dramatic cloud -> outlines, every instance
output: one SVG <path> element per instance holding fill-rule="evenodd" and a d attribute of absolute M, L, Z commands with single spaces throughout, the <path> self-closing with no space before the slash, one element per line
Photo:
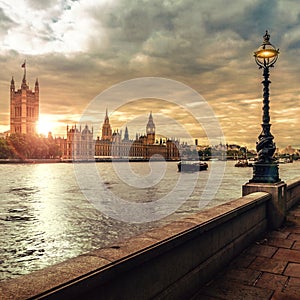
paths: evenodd
<path fill-rule="evenodd" d="M 1 38 L 4 37 L 7 33 L 7 32 L 14 24 L 13 20 L 10 19 L 4 12 L 2 8 L 0 8 L 0 34 Z"/>
<path fill-rule="evenodd" d="M 137 77 L 154 76 L 170 78 L 184 83 L 196 90 L 206 99 L 219 119 L 228 142 L 246 144 L 253 148 L 260 130 L 262 89 L 261 83 L 262 73 L 255 64 L 252 53 L 261 44 L 266 28 L 271 32 L 271 42 L 279 48 L 281 53 L 277 64 L 271 71 L 271 113 L 272 131 L 279 146 L 291 144 L 300 148 L 299 131 L 299 112 L 297 108 L 299 99 L 300 43 L 300 6 L 293 0 L 273 0 L 271 6 L 268 0 L 223 1 L 219 0 L 208 1 L 186 0 L 139 0 L 97 0 L 73 1 L 69 0 L 25 1 L 16 1 L 0 0 L 0 62 L 2 70 L 0 77 L 0 110 L 2 114 L 0 131 L 8 130 L 9 86 L 11 76 L 15 77 L 16 85 L 20 86 L 22 75 L 21 63 L 27 59 L 27 79 L 32 87 L 38 76 L 41 90 L 41 113 L 54 116 L 60 126 L 53 129 L 56 134 L 64 134 L 66 122 L 74 122 L 94 97 L 104 90 L 117 83 Z M 115 114 L 113 127 L 118 128 L 126 116 L 126 112 Z M 158 105 L 155 109 L 158 119 L 164 108 Z M 103 103 L 103 113 L 110 103 Z M 131 115 L 138 111 L 131 106 Z M 99 124 L 103 121 L 100 115 Z M 114 104 L 119 99 L 113 99 Z"/>

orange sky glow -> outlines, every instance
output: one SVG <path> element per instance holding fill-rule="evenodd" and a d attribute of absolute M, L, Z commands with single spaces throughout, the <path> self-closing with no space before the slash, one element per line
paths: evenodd
<path fill-rule="evenodd" d="M 20 88 L 23 72 L 21 66 L 26 58 L 27 81 L 32 89 L 36 78 L 40 81 L 40 113 L 39 132 L 46 135 L 51 130 L 54 136 L 66 136 L 66 126 L 80 123 L 85 110 L 96 97 L 114 86 L 135 78 L 158 77 L 174 80 L 191 88 L 201 96 L 213 111 L 220 124 L 226 142 L 245 145 L 252 149 L 261 130 L 262 104 L 262 72 L 255 63 L 253 53 L 261 44 L 266 28 L 271 33 L 271 43 L 281 50 L 277 63 L 270 71 L 270 98 L 271 130 L 278 147 L 290 145 L 300 149 L 299 127 L 300 115 L 299 97 L 300 52 L 300 7 L 293 1 L 275 0 L 271 8 L 266 1 L 201 1 L 155 1 L 107 0 L 67 1 L 49 0 L 12 1 L 4 0 L 0 2 L 0 64 L 2 70 L 0 76 L 0 133 L 9 130 L 9 88 L 11 77 L 14 76 L 16 88 Z M 152 110 L 157 131 L 160 135 L 184 140 L 186 132 L 193 138 L 198 138 L 200 144 L 208 144 L 206 132 L 196 119 L 198 112 L 184 97 L 180 106 L 157 99 L 142 99 L 117 107 L 123 100 L 121 94 L 100 104 L 96 115 L 87 124 L 95 128 L 94 137 L 99 136 L 106 109 L 108 110 L 113 130 L 124 130 L 124 126 L 128 126 L 130 138 L 134 139 L 136 133 L 144 134 L 148 116 Z M 174 99 L 181 95 L 174 93 Z"/>

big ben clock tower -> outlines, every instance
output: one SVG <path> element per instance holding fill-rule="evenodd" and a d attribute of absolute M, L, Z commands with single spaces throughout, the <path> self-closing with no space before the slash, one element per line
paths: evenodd
<path fill-rule="evenodd" d="M 146 127 L 147 137 L 147 144 L 154 144 L 155 142 L 155 125 L 153 121 L 152 112 L 150 112 L 149 119 Z"/>

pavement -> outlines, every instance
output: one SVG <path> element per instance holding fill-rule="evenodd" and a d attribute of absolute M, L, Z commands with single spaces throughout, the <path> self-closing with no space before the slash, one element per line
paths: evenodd
<path fill-rule="evenodd" d="M 249 247 L 230 263 L 226 269 L 219 273 L 216 278 L 202 287 L 192 299 L 193 300 L 201 299 L 202 300 L 225 299 L 236 300 L 240 299 L 245 300 L 263 299 L 274 300 L 300 300 L 300 204 L 290 211 L 285 222 L 282 227 L 277 230 L 266 233 L 264 237 Z"/>

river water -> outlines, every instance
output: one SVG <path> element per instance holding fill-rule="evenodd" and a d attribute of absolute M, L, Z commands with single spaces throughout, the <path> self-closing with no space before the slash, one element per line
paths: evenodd
<path fill-rule="evenodd" d="M 241 196 L 241 186 L 252 177 L 252 168 L 234 168 L 234 161 L 222 162 L 209 162 L 209 170 L 197 173 L 198 179 L 192 174 L 178 173 L 176 162 L 154 162 L 150 164 L 145 162 L 128 163 L 66 164 L 1 164 L 0 173 L 1 182 L 0 191 L 0 244 L 0 280 L 17 277 L 95 249 L 115 244 L 124 239 L 163 224 L 186 216 L 191 213 L 223 203 Z M 300 176 L 300 162 L 280 165 L 280 178 L 286 181 Z M 121 208 L 119 214 L 114 214 L 115 203 L 113 197 L 121 198 L 125 206 Z M 91 195 L 103 198 L 100 206 L 91 200 Z M 166 202 L 160 206 L 152 207 L 152 203 Z M 214 189 L 213 193 L 202 193 L 206 189 Z M 209 181 L 214 182 L 219 180 L 216 185 L 206 185 Z M 145 212 L 144 216 L 137 205 L 141 205 Z M 106 190 L 110 194 L 102 194 L 102 190 Z M 170 199 L 175 203 L 173 208 L 170 204 Z M 201 198 L 209 200 L 201 202 Z M 91 175 L 88 170 L 94 170 Z"/>

